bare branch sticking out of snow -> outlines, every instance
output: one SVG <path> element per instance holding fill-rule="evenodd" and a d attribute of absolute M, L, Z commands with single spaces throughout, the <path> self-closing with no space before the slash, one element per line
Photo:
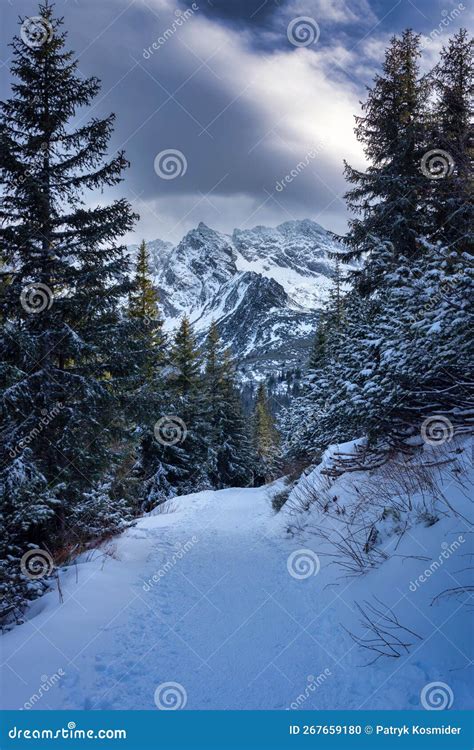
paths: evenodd
<path fill-rule="evenodd" d="M 363 606 L 357 602 L 355 604 L 361 616 L 360 622 L 366 629 L 361 636 L 355 634 L 344 628 L 353 640 L 361 647 L 375 654 L 374 658 L 364 666 L 372 665 L 381 657 L 400 658 L 404 653 L 408 653 L 414 642 L 423 640 L 421 636 L 409 628 L 401 624 L 395 612 L 376 597 L 374 596 L 375 604 L 364 601 Z"/>

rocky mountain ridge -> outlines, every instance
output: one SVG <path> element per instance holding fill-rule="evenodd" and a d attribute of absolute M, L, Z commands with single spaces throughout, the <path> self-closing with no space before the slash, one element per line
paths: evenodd
<path fill-rule="evenodd" d="M 230 235 L 219 232 L 202 223 L 187 233 L 177 245 L 157 240 L 148 243 L 151 270 L 169 331 L 175 329 L 184 313 L 188 315 L 199 338 L 204 336 L 212 320 L 216 321 L 225 344 L 231 346 L 239 363 L 239 370 L 243 379 L 252 379 L 280 369 L 302 366 L 306 360 L 321 309 L 328 297 L 336 263 L 329 255 L 341 249 L 339 243 L 320 225 L 310 220 L 285 222 L 274 228 L 258 226 L 248 230 L 237 229 Z"/>

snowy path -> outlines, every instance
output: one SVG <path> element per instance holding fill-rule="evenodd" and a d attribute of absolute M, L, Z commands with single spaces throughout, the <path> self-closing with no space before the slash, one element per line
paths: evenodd
<path fill-rule="evenodd" d="M 420 687 L 443 674 L 427 673 L 419 650 L 408 660 L 389 660 L 361 670 L 364 659 L 340 625 L 346 621 L 356 622 L 351 583 L 328 586 L 336 572 L 322 561 L 320 574 L 300 580 L 291 576 L 286 566 L 289 554 L 303 547 L 311 547 L 312 537 L 294 539 L 286 533 L 284 515 L 272 513 L 269 488 L 204 492 L 175 500 L 175 512 L 147 517 L 109 546 L 110 555 L 85 561 L 65 572 L 62 578 L 64 601 L 59 607 L 57 592 L 53 591 L 33 604 L 28 621 L 2 637 L 2 661 L 6 664 L 1 707 L 17 709 L 28 702 L 27 708 L 94 709 L 155 709 L 155 691 L 162 683 L 178 683 L 180 692 L 187 695 L 187 709 L 285 709 L 298 700 L 301 708 L 419 708 Z M 439 635 L 433 634 L 426 664 L 439 646 Z"/>

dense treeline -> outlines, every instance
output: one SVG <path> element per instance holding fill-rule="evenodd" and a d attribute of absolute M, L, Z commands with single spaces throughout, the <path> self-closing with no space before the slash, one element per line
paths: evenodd
<path fill-rule="evenodd" d="M 212 322 L 204 346 L 198 346 L 190 321 L 184 317 L 176 333 L 166 336 L 159 300 L 151 280 L 146 243 L 142 243 L 133 264 L 121 240 L 138 219 L 124 198 L 91 207 L 93 191 L 119 184 L 128 165 L 123 152 L 110 159 L 106 156 L 115 116 L 77 120 L 78 112 L 91 105 L 100 88 L 98 79 L 80 77 L 73 53 L 66 50 L 62 24 L 45 1 L 33 36 L 23 33 L 13 41 L 13 96 L 0 107 L 0 258 L 0 421 L 0 559 L 1 617 L 18 619 L 25 602 L 44 590 L 44 570 L 125 527 L 137 514 L 154 508 L 175 495 L 200 490 L 269 482 L 291 458 L 306 464 L 333 442 L 367 435 L 370 445 L 399 446 L 433 419 L 434 428 L 452 432 L 470 427 L 472 372 L 468 304 L 472 295 L 472 105 L 473 83 L 472 43 L 464 29 L 452 38 L 429 75 L 419 74 L 420 38 L 410 30 L 392 41 L 355 126 L 370 163 L 364 172 L 346 165 L 347 203 L 354 216 L 337 258 L 334 289 L 317 331 L 307 373 L 273 374 L 252 399 L 252 415 L 243 410 L 233 359 L 220 342 L 218 327 Z M 279 379 L 291 383 L 294 399 L 280 420 L 285 439 L 283 462 L 270 401 Z M 343 280 L 345 262 L 354 270 Z"/>
<path fill-rule="evenodd" d="M 173 495 L 198 489 L 249 485 L 269 478 L 277 443 L 264 392 L 259 400 L 254 421 L 243 418 L 232 358 L 222 348 L 216 326 L 211 326 L 204 351 L 199 351 L 188 319 L 184 319 L 173 340 L 167 341 L 156 293 L 149 277 L 146 245 L 141 245 L 134 270 L 121 238 L 138 219 L 125 199 L 86 208 L 85 197 L 95 190 L 118 185 L 128 164 L 122 151 L 108 161 L 106 155 L 115 117 L 76 119 L 82 108 L 90 106 L 101 88 L 98 79 L 79 76 L 75 55 L 66 49 L 61 19 L 54 18 L 50 2 L 43 3 L 38 18 L 22 24 L 21 35 L 13 40 L 12 97 L 0 106 L 0 177 L 2 185 L 0 212 L 0 352 L 0 409 L 2 438 L 0 448 L 0 561 L 1 617 L 17 619 L 25 601 L 44 590 L 45 573 L 92 542 L 118 531 L 139 513 L 152 508 Z"/>
<path fill-rule="evenodd" d="M 357 269 L 349 273 L 350 291 L 343 294 L 338 280 L 316 336 L 304 392 L 282 420 L 290 453 L 317 457 L 329 444 L 366 435 L 370 445 L 403 446 L 414 433 L 435 441 L 472 426 L 472 352 L 470 326 L 473 285 L 472 120 L 473 71 L 472 42 L 465 30 L 460 30 L 442 50 L 438 64 L 428 75 L 419 75 L 420 36 L 409 30 L 390 42 L 381 74 L 377 76 L 356 122 L 356 137 L 363 143 L 369 164 L 364 172 L 346 165 L 346 177 L 351 186 L 346 198 L 354 217 L 348 235 L 342 239 L 340 261 L 358 261 Z"/>

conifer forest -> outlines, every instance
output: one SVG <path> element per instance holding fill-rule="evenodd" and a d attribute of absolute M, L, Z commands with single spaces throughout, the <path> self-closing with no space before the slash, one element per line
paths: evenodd
<path fill-rule="evenodd" d="M 472 355 L 473 243 L 473 46 L 468 9 L 461 4 L 440 9 L 432 3 L 347 2 L 191 3 L 175 0 L 19 1 L 4 5 L 0 118 L 0 636 L 2 709 L 201 709 L 347 710 L 472 709 L 473 499 L 472 495 L 473 361 Z"/>

